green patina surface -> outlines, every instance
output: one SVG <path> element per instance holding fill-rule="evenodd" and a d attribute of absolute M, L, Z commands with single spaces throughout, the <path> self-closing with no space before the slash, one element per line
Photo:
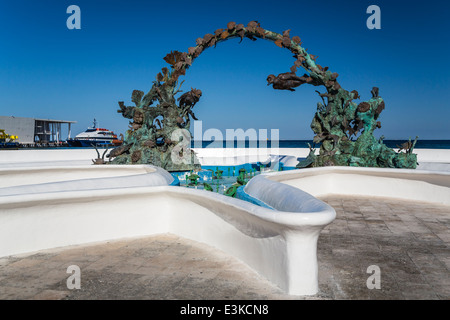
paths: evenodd
<path fill-rule="evenodd" d="M 378 94 L 378 88 L 372 88 L 372 98 L 366 102 L 355 103 L 360 98 L 356 89 L 350 92 L 342 88 L 337 80 L 338 74 L 332 72 L 316 63 L 316 57 L 308 53 L 302 46 L 299 36 L 290 37 L 290 29 L 281 34 L 266 30 L 257 21 L 252 21 L 246 26 L 230 22 L 225 29 L 219 29 L 196 40 L 196 46 L 188 48 L 188 52 L 173 51 L 163 58 L 171 67 L 165 68 L 157 76 L 149 92 L 145 96 L 143 91 L 134 90 L 131 99 L 135 106 L 125 106 L 123 102 L 119 102 L 119 113 L 131 120 L 129 129 L 126 133 L 123 146 L 112 151 L 110 156 L 115 164 L 152 164 L 170 171 L 182 171 L 200 168 L 200 164 L 194 153 L 190 148 L 190 126 L 191 118 L 196 119 L 192 109 L 199 100 L 202 94 L 201 90 L 193 89 L 183 94 L 178 99 L 174 98 L 180 91 L 179 77 L 184 75 L 195 59 L 206 49 L 226 40 L 238 37 L 253 40 L 259 38 L 274 42 L 277 46 L 290 50 L 294 55 L 295 61 L 289 72 L 277 75 L 268 75 L 267 80 L 275 89 L 295 91 L 295 87 L 305 84 L 326 88 L 324 92 L 317 91 L 322 101 L 318 103 L 317 110 L 310 126 L 315 134 L 313 142 L 322 144 L 317 155 L 312 148 L 307 159 L 300 162 L 296 167 L 341 166 L 387 167 L 400 168 L 415 168 L 417 164 L 417 156 L 412 151 L 416 141 L 404 143 L 398 152 L 384 145 L 382 139 L 377 140 L 373 134 L 374 130 L 381 127 L 379 117 L 386 104 Z M 296 74 L 298 67 L 307 71 L 302 77 Z"/>

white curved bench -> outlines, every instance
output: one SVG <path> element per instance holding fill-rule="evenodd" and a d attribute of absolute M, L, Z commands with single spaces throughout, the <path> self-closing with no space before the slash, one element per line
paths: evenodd
<path fill-rule="evenodd" d="M 279 172 L 275 174 L 264 174 L 268 179 L 298 188 L 316 197 L 328 195 L 341 195 L 362 196 L 381 197 L 435 203 L 439 204 L 450 205 L 450 172 L 446 172 L 404 169 L 376 168 L 348 167 L 324 167 L 320 168 L 314 168 Z"/>
<path fill-rule="evenodd" d="M 173 176 L 164 169 L 150 165 L 131 165 L 127 166 L 119 165 L 87 165 L 79 166 L 32 167 L 14 168 L 6 169 L 0 167 L 0 196 L 4 196 L 18 194 L 24 194 L 58 192 L 78 190 L 92 190 L 118 188 L 132 187 L 159 186 L 170 185 L 174 180 Z"/>
<path fill-rule="evenodd" d="M 336 218 L 334 209 L 298 189 L 262 178 L 251 183 L 252 189 L 257 190 L 260 182 L 263 189 L 270 188 L 272 194 L 289 195 L 289 201 L 273 203 L 274 210 L 257 206 L 247 202 L 206 191 L 172 186 L 161 186 L 143 187 L 138 184 L 120 187 L 121 180 L 128 178 L 123 176 L 48 183 L 17 186 L 1 189 L 0 196 L 0 257 L 38 251 L 45 249 L 131 237 L 135 237 L 166 233 L 171 233 L 213 246 L 238 258 L 290 294 L 303 295 L 315 294 L 318 290 L 317 259 L 316 255 L 317 239 L 321 229 Z M 93 181 L 104 183 L 101 189 L 95 189 Z"/>

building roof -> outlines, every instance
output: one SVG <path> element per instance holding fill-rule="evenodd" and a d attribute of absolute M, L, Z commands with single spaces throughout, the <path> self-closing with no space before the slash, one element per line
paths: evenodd
<path fill-rule="evenodd" d="M 29 117 L 25 117 L 7 116 L 0 116 L 0 118 L 8 118 L 25 119 L 32 119 L 38 121 L 42 121 L 56 123 L 77 123 L 77 121 L 58 120 L 52 119 L 35 118 Z"/>
<path fill-rule="evenodd" d="M 41 121 L 51 122 L 58 123 L 77 123 L 77 121 L 74 121 L 60 120 L 46 119 L 34 118 L 34 120 Z"/>

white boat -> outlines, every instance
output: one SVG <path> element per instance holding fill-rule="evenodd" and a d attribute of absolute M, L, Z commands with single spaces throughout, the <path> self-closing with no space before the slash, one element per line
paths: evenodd
<path fill-rule="evenodd" d="M 88 128 L 83 132 L 77 135 L 72 139 L 68 139 L 67 142 L 71 147 L 89 147 L 96 146 L 94 147 L 103 146 L 116 146 L 121 145 L 123 141 L 118 139 L 116 134 L 112 131 L 104 128 L 98 128 L 96 119 L 94 119 L 94 123 L 93 127 Z"/>

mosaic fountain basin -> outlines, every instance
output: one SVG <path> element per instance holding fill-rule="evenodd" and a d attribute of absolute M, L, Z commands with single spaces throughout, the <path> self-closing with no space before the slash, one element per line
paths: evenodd
<path fill-rule="evenodd" d="M 108 174 L 90 163 L 92 149 L 88 157 L 73 159 L 61 157 L 58 168 L 67 171 L 83 164 L 87 169 L 83 178 L 78 173 L 73 180 L 41 181 L 30 179 L 28 186 L 10 182 L 0 191 L 0 256 L 6 256 L 39 251 L 44 249 L 165 233 L 171 233 L 210 245 L 238 258 L 288 293 L 296 295 L 310 295 L 318 292 L 317 241 L 321 230 L 335 219 L 335 210 L 315 197 L 327 194 L 337 194 L 392 197 L 449 204 L 450 195 L 450 173 L 433 171 L 337 167 L 319 168 L 266 173 L 253 177 L 243 189 L 245 194 L 270 206 L 269 208 L 207 191 L 171 186 L 173 177 L 162 169 L 148 167 L 130 169 L 127 174 Z M 3 173 L 13 175 L 15 170 L 30 168 L 29 164 L 0 162 Z M 57 172 L 51 160 L 41 156 L 39 160 L 43 162 L 41 176 L 46 176 L 50 171 Z M 159 185 L 143 185 L 149 181 L 159 181 Z M 103 176 L 89 176 L 97 170 Z M 139 180 L 152 175 L 158 179 Z M 128 179 L 128 185 L 124 185 L 122 179 Z"/>
<path fill-rule="evenodd" d="M 333 208 L 299 189 L 276 182 L 269 182 L 279 186 L 274 188 L 274 192 L 291 194 L 293 200 L 303 204 L 292 211 L 280 210 L 275 205 L 270 208 L 211 192 L 169 185 L 175 180 L 166 170 L 151 166 L 119 166 L 116 175 L 110 172 L 108 166 L 87 165 L 70 167 L 16 167 L 2 170 L 4 176 L 12 179 L 0 189 L 0 257 L 35 252 L 52 248 L 168 233 L 205 243 L 236 257 L 288 293 L 295 295 L 312 295 L 318 292 L 317 240 L 321 230 L 335 218 L 335 212 Z M 24 181 L 23 175 L 28 172 L 31 176 L 29 181 Z"/>

